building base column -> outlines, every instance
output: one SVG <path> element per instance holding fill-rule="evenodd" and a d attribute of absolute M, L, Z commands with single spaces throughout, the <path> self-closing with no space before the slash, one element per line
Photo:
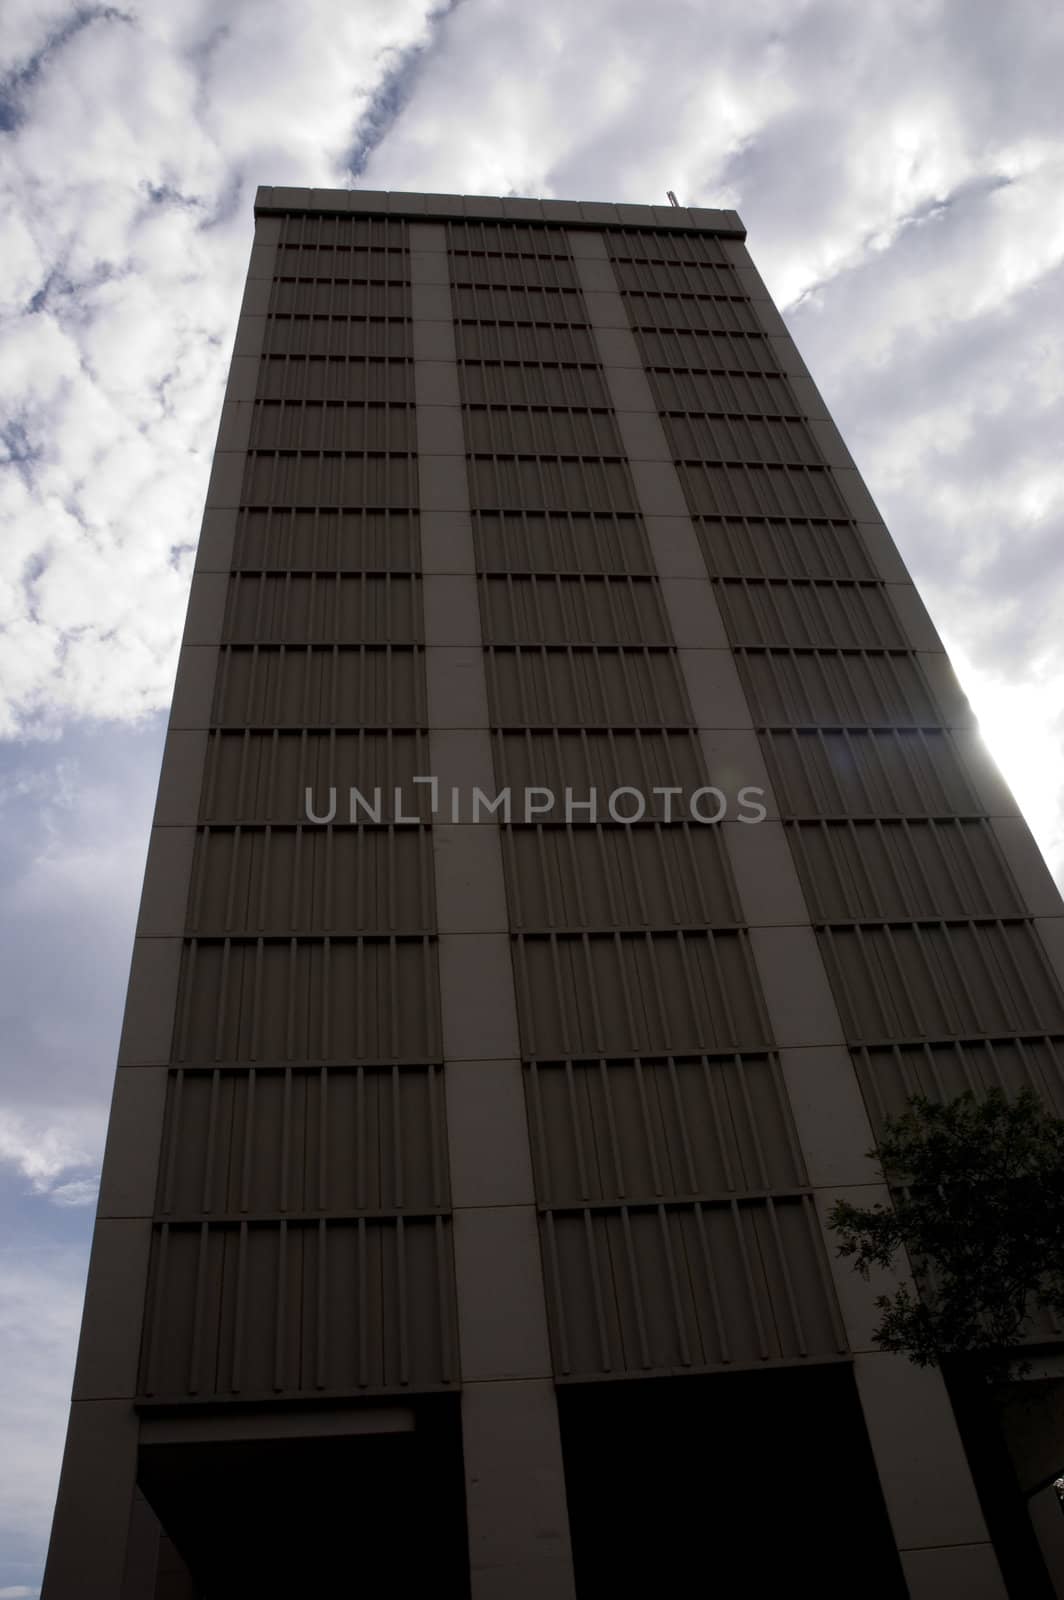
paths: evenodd
<path fill-rule="evenodd" d="M 499 827 L 492 821 L 466 820 L 471 788 L 494 791 L 488 699 L 444 227 L 414 223 L 410 229 L 421 539 L 431 765 L 446 817 L 451 784 L 462 791 L 461 821 L 433 823 L 433 845 L 461 1374 L 463 1443 L 472 1600 L 574 1600 L 575 1593 L 557 1406 L 552 1376 L 543 1273 L 534 1196 Z"/>

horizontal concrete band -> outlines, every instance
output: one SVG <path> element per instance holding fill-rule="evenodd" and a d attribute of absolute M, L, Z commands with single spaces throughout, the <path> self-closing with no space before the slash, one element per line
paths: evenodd
<path fill-rule="evenodd" d="M 304 213 L 385 216 L 423 221 L 437 219 L 543 223 L 567 228 L 592 227 L 596 229 L 642 227 L 689 232 L 702 232 L 740 241 L 746 239 L 746 230 L 735 211 L 698 208 L 512 197 L 506 198 L 417 193 L 259 186 L 254 210 L 257 217 Z"/>

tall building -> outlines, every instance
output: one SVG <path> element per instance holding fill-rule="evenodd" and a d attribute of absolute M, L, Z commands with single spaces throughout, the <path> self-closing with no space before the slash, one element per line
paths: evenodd
<path fill-rule="evenodd" d="M 266 188 L 257 195 L 255 240 L 210 485 L 149 852 L 44 1600 L 388 1593 L 535 1600 L 696 1593 L 699 1571 L 733 1593 L 989 1600 L 1007 1593 L 943 1379 L 875 1348 L 871 1287 L 836 1258 L 824 1219 L 835 1198 L 885 1196 L 867 1150 L 909 1093 L 1031 1081 L 1059 1102 L 1064 1014 L 1063 908 L 1014 803 L 986 755 L 926 610 L 748 254 L 734 212 L 550 201 Z"/>

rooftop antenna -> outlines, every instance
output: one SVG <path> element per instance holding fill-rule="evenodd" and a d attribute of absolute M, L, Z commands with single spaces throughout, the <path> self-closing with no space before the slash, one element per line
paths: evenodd
<path fill-rule="evenodd" d="M 674 193 L 671 189 L 667 191 L 667 197 L 672 207 L 678 207 L 679 203 Z"/>

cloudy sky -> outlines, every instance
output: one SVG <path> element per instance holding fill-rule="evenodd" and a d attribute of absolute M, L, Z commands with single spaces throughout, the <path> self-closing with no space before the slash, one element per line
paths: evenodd
<path fill-rule="evenodd" d="M 55 1485 L 97 1169 L 138 890 L 178 638 L 251 232 L 254 188 L 261 182 L 660 202 L 671 187 L 685 203 L 738 208 L 757 260 L 949 644 L 986 731 L 1058 876 L 1064 868 L 1064 401 L 1063 10 L 1032 0 L 592 0 L 465 0 L 433 7 L 406 0 L 146 0 L 116 7 L 7 0 L 0 46 L 0 183 L 4 213 L 0 272 L 0 874 L 4 907 L 0 1199 L 11 1224 L 0 1247 L 0 1600 L 36 1595 Z"/>

